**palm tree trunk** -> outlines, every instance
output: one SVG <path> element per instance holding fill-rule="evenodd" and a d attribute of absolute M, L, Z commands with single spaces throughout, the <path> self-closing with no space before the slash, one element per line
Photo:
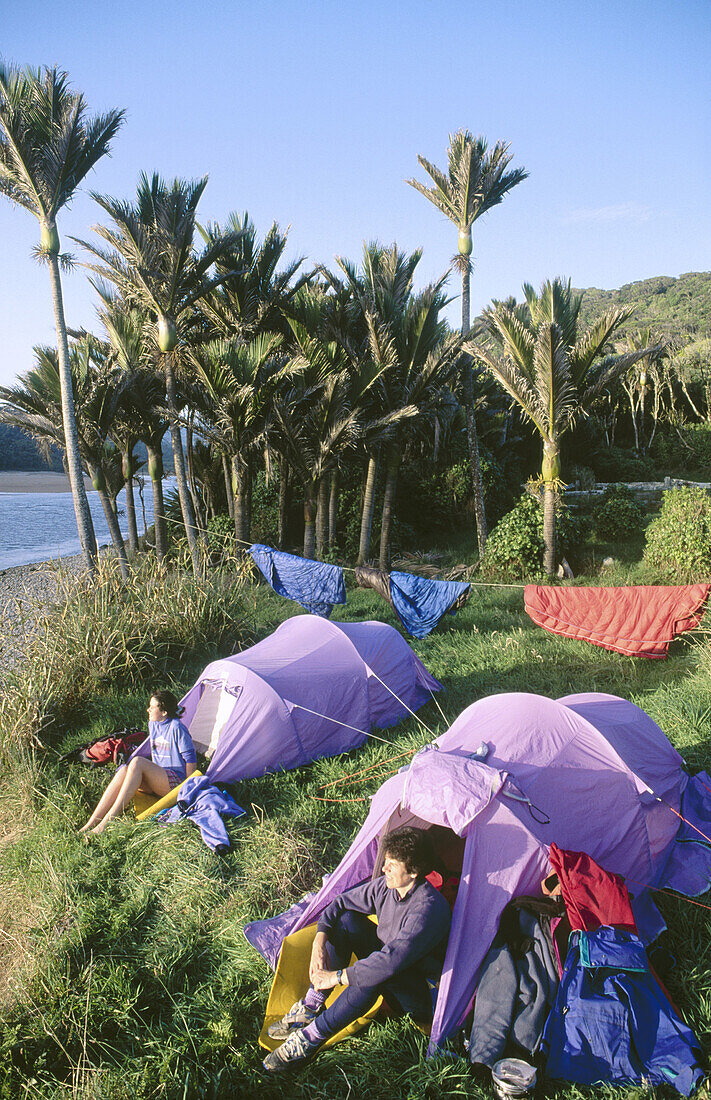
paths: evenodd
<path fill-rule="evenodd" d="M 322 475 L 318 481 L 316 529 L 316 556 L 318 560 L 323 560 L 327 542 L 328 532 L 328 519 L 329 489 L 328 481 L 326 476 Z"/>
<path fill-rule="evenodd" d="M 388 566 L 390 536 L 392 524 L 393 506 L 401 457 L 397 444 L 393 443 L 389 449 L 387 464 L 382 516 L 379 556 L 379 568 L 383 571 L 387 570 Z"/>
<path fill-rule="evenodd" d="M 90 574 L 95 575 L 98 550 L 84 482 L 79 451 L 68 344 L 58 258 L 56 254 L 50 254 L 48 259 L 56 330 L 58 343 L 58 356 L 66 462 L 73 500 L 79 538 Z"/>
<path fill-rule="evenodd" d="M 129 577 L 129 572 L 127 556 L 115 509 L 109 496 L 103 471 L 99 468 L 89 465 L 88 467 L 93 486 L 97 490 L 102 505 L 118 560 L 123 581 L 127 581 Z"/>
<path fill-rule="evenodd" d="M 315 537 L 315 522 L 317 507 L 317 488 L 315 482 L 311 481 L 305 487 L 304 512 L 304 535 L 303 554 L 304 558 L 310 559 L 314 559 Z"/>
<path fill-rule="evenodd" d="M 182 515 L 195 576 L 201 574 L 203 558 L 186 472 L 186 468 L 181 436 L 172 358 L 172 353 L 167 353 L 165 357 L 166 395 L 170 419 L 170 426 L 175 472 Z"/>
<path fill-rule="evenodd" d="M 201 533 L 206 529 L 206 517 L 201 496 L 198 490 L 195 476 L 193 456 L 194 452 L 193 442 L 194 436 L 193 421 L 194 415 L 192 410 L 189 411 L 186 433 L 186 466 L 187 480 L 197 526 Z"/>
<path fill-rule="evenodd" d="M 232 484 L 229 463 L 227 454 L 223 451 L 221 456 L 227 502 L 228 513 L 230 518 L 234 521 L 234 499 L 232 491 Z"/>
<path fill-rule="evenodd" d="M 556 482 L 560 475 L 560 459 L 559 446 L 555 440 L 544 440 L 544 451 L 542 468 L 543 488 L 543 529 L 544 551 L 544 571 L 549 576 L 555 574 L 556 542 Z"/>
<path fill-rule="evenodd" d="M 555 574 L 555 506 L 556 494 L 554 488 L 548 484 L 544 486 L 543 511 L 544 566 L 545 573 L 549 576 Z"/>
<path fill-rule="evenodd" d="M 365 484 L 360 533 L 358 560 L 358 564 L 363 564 L 368 560 L 370 549 L 370 542 L 375 500 L 375 490 L 377 474 L 377 457 L 370 454 L 368 464 Z"/>
<path fill-rule="evenodd" d="M 163 465 L 161 443 L 159 442 L 157 447 L 150 443 L 146 443 L 148 458 L 148 468 L 152 484 L 154 527 L 155 535 L 156 557 L 159 563 L 163 562 L 167 553 L 167 537 L 165 513 L 162 484 L 163 472 Z"/>
<path fill-rule="evenodd" d="M 132 447 L 122 455 L 122 467 L 126 504 L 126 513 L 130 554 L 134 555 L 138 550 L 138 534 L 135 503 L 133 489 L 133 477 L 134 473 L 133 466 Z"/>
<path fill-rule="evenodd" d="M 145 501 L 143 492 L 144 482 L 144 478 L 138 478 L 137 482 L 139 498 L 141 506 L 141 510 L 143 526 L 143 537 L 146 538 L 147 534 L 147 520 L 145 506 Z"/>
<path fill-rule="evenodd" d="M 282 456 L 280 459 L 279 474 L 279 494 L 278 517 L 278 535 L 277 539 L 279 548 L 283 549 L 287 533 L 287 528 L 289 501 L 289 467 L 286 458 Z"/>
<path fill-rule="evenodd" d="M 329 548 L 335 548 L 338 507 L 339 485 L 339 469 L 337 468 L 332 472 L 330 484 L 329 507 L 328 534 L 328 542 Z"/>
<path fill-rule="evenodd" d="M 239 454 L 234 454 L 232 458 L 232 490 L 234 502 L 234 515 L 235 535 L 239 550 L 241 545 L 249 545 L 248 485 L 249 479 L 249 466 Z"/>
<path fill-rule="evenodd" d="M 474 390 L 471 358 L 465 354 L 462 358 L 463 385 L 462 387 L 465 410 L 469 458 L 473 492 L 478 550 L 481 559 L 487 539 L 487 528 L 479 448 L 474 406 Z M 462 334 L 467 335 L 470 327 L 470 275 L 471 267 L 467 263 L 462 276 Z"/>

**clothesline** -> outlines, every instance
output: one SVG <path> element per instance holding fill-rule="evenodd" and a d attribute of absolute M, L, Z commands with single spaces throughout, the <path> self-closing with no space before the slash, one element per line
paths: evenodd
<path fill-rule="evenodd" d="M 493 582 L 475 581 L 467 579 L 466 583 L 479 587 L 487 587 L 508 588 L 523 589 L 527 586 L 522 583 L 513 583 Z M 254 544 L 250 541 L 239 539 L 235 537 L 235 541 L 248 548 Z M 357 568 L 344 565 L 338 566 L 345 572 L 355 573 Z"/>
<path fill-rule="evenodd" d="M 669 645 L 679 635 L 699 626 L 711 587 L 709 583 L 681 586 L 565 586 L 478 581 L 446 581 L 397 570 L 387 573 L 368 567 L 337 566 L 279 551 L 265 544 L 253 544 L 247 548 L 252 560 L 272 588 L 286 598 L 294 600 L 311 613 L 328 617 L 336 604 L 347 603 L 344 572 L 352 572 L 359 587 L 372 588 L 392 606 L 406 632 L 421 639 L 434 630 L 447 613 L 455 614 L 469 596 L 472 588 L 523 589 L 525 611 L 536 625 L 559 636 L 582 640 L 623 655 L 666 658 Z"/>

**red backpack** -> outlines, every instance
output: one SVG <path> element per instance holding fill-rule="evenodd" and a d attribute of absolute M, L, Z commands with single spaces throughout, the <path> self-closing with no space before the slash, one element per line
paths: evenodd
<path fill-rule="evenodd" d="M 133 727 L 113 731 L 106 737 L 100 738 L 63 756 L 61 760 L 95 764 L 104 764 L 111 761 L 116 765 L 124 764 L 133 752 L 146 738 L 148 734 Z"/>

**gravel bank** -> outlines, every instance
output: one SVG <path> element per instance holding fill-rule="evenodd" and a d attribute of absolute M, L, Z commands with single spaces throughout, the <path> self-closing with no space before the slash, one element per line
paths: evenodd
<path fill-rule="evenodd" d="M 57 601 L 60 573 L 78 575 L 85 571 L 85 562 L 82 553 L 55 561 L 12 567 L 0 572 L 0 683 L 23 656 L 25 637 L 31 632 L 42 610 Z"/>

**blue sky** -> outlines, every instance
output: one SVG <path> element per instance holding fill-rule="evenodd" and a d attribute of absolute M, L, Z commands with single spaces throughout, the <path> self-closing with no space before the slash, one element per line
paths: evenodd
<path fill-rule="evenodd" d="M 335 254 L 357 259 L 364 240 L 396 241 L 405 250 L 423 247 L 419 284 L 440 277 L 456 248 L 456 229 L 403 180 L 414 175 L 424 180 L 417 153 L 444 167 L 448 134 L 460 128 L 510 143 L 515 165 L 525 165 L 531 176 L 474 227 L 473 309 L 561 273 L 578 286 L 616 287 L 633 280 L 711 268 L 709 69 L 711 6 L 706 0 L 544 0 L 540 2 L 466 0 L 340 0 L 115 1 L 26 0 L 22 5 L 2 4 L 1 57 L 18 64 L 58 64 L 85 95 L 91 112 L 122 106 L 128 114 L 109 159 L 101 161 L 85 186 L 129 199 L 142 170 L 186 177 L 210 176 L 200 209 L 201 220 L 224 220 L 231 210 L 248 210 L 262 234 L 274 220 L 290 228 L 290 253 L 331 265 Z M 30 256 L 38 235 L 34 218 L 0 197 L 0 385 L 33 366 L 32 345 L 55 340 L 47 273 Z M 80 268 L 64 280 L 68 324 L 94 326 L 93 294 Z M 67 236 L 87 237 L 100 209 L 83 193 L 59 219 L 64 246 L 79 254 Z M 448 311 L 455 324 L 460 303 L 455 299 Z"/>

